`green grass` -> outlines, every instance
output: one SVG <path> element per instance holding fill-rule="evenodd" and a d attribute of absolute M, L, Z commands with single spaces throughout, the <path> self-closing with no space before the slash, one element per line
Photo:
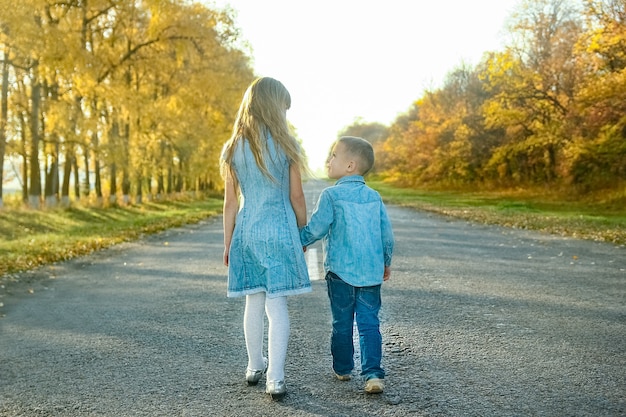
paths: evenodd
<path fill-rule="evenodd" d="M 77 207 L 65 210 L 61 209 L 38 210 L 20 209 L 10 209 L 0 210 L 0 282 L 11 279 L 10 274 L 35 268 L 39 266 L 65 260 L 111 246 L 121 242 L 134 240 L 146 234 L 150 234 L 171 228 L 200 221 L 221 212 L 222 200 L 218 198 L 209 198 L 201 200 L 181 200 L 143 203 L 139 206 L 130 205 L 117 207 L 99 208 Z"/>
<path fill-rule="evenodd" d="M 495 224 L 513 228 L 533 230 L 564 236 L 600 241 L 610 242 L 622 245 L 626 244 L 626 206 L 622 197 L 603 200 L 566 199 L 561 196 L 533 191 L 485 192 L 429 191 L 396 188 L 377 181 L 368 181 L 369 185 L 379 191 L 387 203 L 399 205 L 442 214 L 484 224 Z"/>
<path fill-rule="evenodd" d="M 182 200 L 145 203 L 139 206 L 127 206 L 103 208 L 75 207 L 70 209 L 32 210 L 15 208 L 0 210 L 0 284 L 15 279 L 16 273 L 89 253 L 121 242 L 134 240 L 144 235 L 199 221 L 221 212 L 222 202 L 221 198 L 209 198 L 202 200 Z M 609 242 L 621 245 L 626 244 L 626 206 L 622 197 L 608 201 L 568 201 L 536 192 L 463 192 L 415 190 L 395 188 L 381 182 L 368 180 L 368 184 L 379 191 L 387 203 L 410 207 L 486 224 L 496 224 L 514 228 L 534 230 L 565 236 Z"/>

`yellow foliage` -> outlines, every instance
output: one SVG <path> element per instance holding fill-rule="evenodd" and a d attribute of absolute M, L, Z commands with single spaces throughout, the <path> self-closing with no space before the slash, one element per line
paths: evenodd
<path fill-rule="evenodd" d="M 236 30 L 227 26 L 234 24 L 227 14 L 219 14 L 200 4 L 166 0 L 122 1 L 92 0 L 88 2 L 52 3 L 46 0 L 0 1 L 0 49 L 8 53 L 10 61 L 9 111 L 12 116 L 7 130 L 17 132 L 28 129 L 30 119 L 41 120 L 42 138 L 61 138 L 60 150 L 69 161 L 77 151 L 86 156 L 90 166 L 82 166 L 83 158 L 78 158 L 79 169 L 93 171 L 94 160 L 99 161 L 103 176 L 115 165 L 118 175 L 111 178 L 102 178 L 102 183 L 113 188 L 116 181 L 140 181 L 129 174 L 156 178 L 167 169 L 191 187 L 218 177 L 219 145 L 228 138 L 232 115 L 236 112 L 241 93 L 254 77 L 247 54 L 233 47 Z M 33 81 L 42 83 L 38 114 L 29 115 Z M 28 148 L 31 135 L 26 131 L 22 148 Z M 55 148 L 45 146 L 44 157 Z"/>

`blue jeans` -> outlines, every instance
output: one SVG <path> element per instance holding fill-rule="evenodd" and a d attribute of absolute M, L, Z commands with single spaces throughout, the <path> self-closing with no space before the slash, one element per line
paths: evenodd
<path fill-rule="evenodd" d="M 382 338 L 379 327 L 380 323 L 378 316 L 381 305 L 380 285 L 364 287 L 354 287 L 344 282 L 332 272 L 328 272 L 326 276 L 327 285 L 332 315 L 331 351 L 333 359 L 333 369 L 337 375 L 345 375 L 350 374 L 354 367 L 353 324 L 356 318 L 361 354 L 361 375 L 367 380 L 373 378 L 384 378 L 385 374 L 381 366 L 382 352 Z"/>

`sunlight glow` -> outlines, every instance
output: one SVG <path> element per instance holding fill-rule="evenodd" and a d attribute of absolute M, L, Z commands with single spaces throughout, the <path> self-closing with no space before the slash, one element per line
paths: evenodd
<path fill-rule="evenodd" d="M 292 95 L 292 107 L 288 113 L 289 120 L 296 126 L 298 135 L 303 141 L 313 170 L 323 167 L 329 146 L 336 139 L 338 132 L 360 118 L 365 122 L 378 122 L 388 125 L 399 115 L 407 111 L 426 89 L 438 88 L 448 72 L 463 63 L 475 65 L 486 51 L 501 50 L 505 22 L 519 0 L 444 0 L 435 2 L 396 0 L 378 1 L 364 0 L 321 0 L 314 2 L 298 2 L 287 0 L 222 0 L 211 2 L 220 8 L 227 4 L 238 11 L 236 23 L 253 50 L 254 66 L 257 75 L 274 77 L 283 82 Z"/>

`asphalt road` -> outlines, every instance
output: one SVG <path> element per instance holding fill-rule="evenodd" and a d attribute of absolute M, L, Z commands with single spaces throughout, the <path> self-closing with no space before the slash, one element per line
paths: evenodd
<path fill-rule="evenodd" d="M 221 264 L 222 248 L 221 218 L 215 218 L 25 274 L 21 284 L 3 289 L 0 303 L 0 416 L 408 416 L 626 416 L 626 251 L 624 247 L 470 223 L 396 207 L 389 207 L 397 243 L 391 280 L 383 285 L 382 325 L 387 386 L 382 395 L 365 395 L 357 370 L 351 382 L 339 382 L 331 376 L 329 349 L 330 317 L 323 279 L 313 281 L 313 293 L 289 298 L 292 330 L 286 368 L 288 395 L 283 402 L 272 402 L 264 393 L 264 383 L 248 388 L 243 381 L 246 362 L 242 325 L 243 299 L 226 299 L 225 267 Z M 312 277 L 320 278 L 321 249 L 315 245 L 308 253 Z M 323 183 L 311 181 L 306 187 L 310 210 Z"/>

